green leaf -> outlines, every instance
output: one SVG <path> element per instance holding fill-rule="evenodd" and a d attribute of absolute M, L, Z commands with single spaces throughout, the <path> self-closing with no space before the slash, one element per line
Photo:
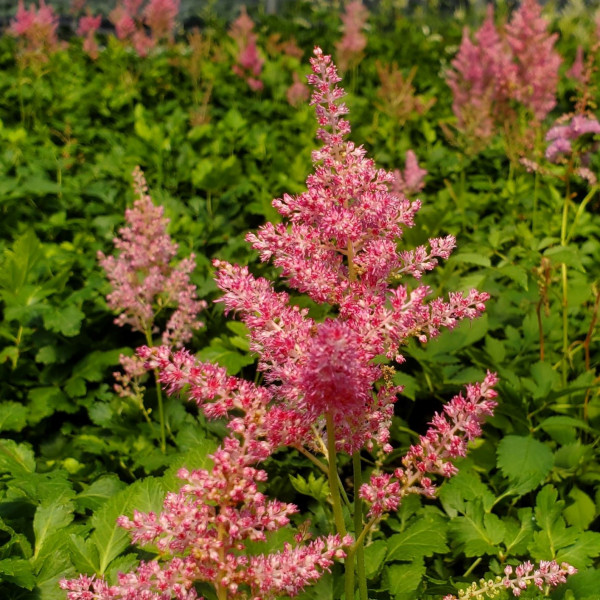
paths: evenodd
<path fill-rule="evenodd" d="M 469 503 L 474 498 L 479 499 L 482 504 L 484 510 L 490 510 L 496 499 L 495 494 L 481 481 L 476 473 L 466 470 L 460 470 L 458 474 L 442 485 L 439 490 L 438 495 L 442 503 L 444 509 L 450 517 L 455 517 L 459 513 L 465 514 Z"/>
<path fill-rule="evenodd" d="M 504 437 L 498 445 L 497 456 L 497 464 L 504 476 L 508 478 L 512 486 L 522 494 L 532 490 L 543 482 L 552 469 L 554 463 L 552 452 L 546 445 L 531 437 L 511 436 Z"/>
<path fill-rule="evenodd" d="M 11 401 L 5 401 L 0 403 L 0 431 L 20 431 L 27 425 L 27 415 L 28 411 L 26 407 L 19 403 Z"/>
<path fill-rule="evenodd" d="M 528 274 L 527 270 L 520 266 L 511 265 L 507 265 L 499 268 L 498 270 L 501 274 L 507 276 L 520 286 L 523 290 L 528 291 Z"/>
<path fill-rule="evenodd" d="M 94 530 L 90 538 L 95 547 L 98 554 L 97 573 L 104 574 L 112 561 L 129 546 L 130 540 L 128 532 L 117 525 L 118 516 L 130 514 L 134 508 L 142 512 L 160 509 L 165 495 L 164 487 L 160 481 L 150 477 L 143 480 L 139 480 L 129 486 L 104 503 L 98 511 L 92 516 L 91 525 Z"/>
<path fill-rule="evenodd" d="M 485 267 L 490 267 L 491 263 L 490 258 L 479 253 L 462 252 L 460 253 L 452 255 L 448 262 L 459 263 L 466 263 L 473 264 Z"/>
<path fill-rule="evenodd" d="M 57 307 L 53 307 L 43 315 L 44 325 L 48 330 L 61 334 L 67 337 L 72 337 L 76 335 L 80 332 L 82 322 L 86 315 L 72 303 L 63 308 Z"/>
<path fill-rule="evenodd" d="M 577 433 L 575 429 L 580 429 L 584 431 L 590 431 L 589 425 L 583 420 L 572 417 L 559 415 L 555 415 L 544 419 L 537 427 L 550 435 L 553 439 L 562 444 L 567 444 L 575 442 Z"/>
<path fill-rule="evenodd" d="M 396 600 L 411 600 L 415 598 L 414 594 L 419 586 L 426 571 L 425 566 L 421 560 L 413 563 L 403 564 L 396 563 L 388 566 L 385 571 L 385 589 L 395 596 Z"/>
<path fill-rule="evenodd" d="M 28 560 L 16 558 L 8 558 L 0 560 L 0 582 L 4 581 L 12 583 L 28 590 L 32 590 L 35 585 L 35 580 L 31 565 Z"/>
<path fill-rule="evenodd" d="M 506 354 L 506 348 L 503 342 L 492 337 L 488 335 L 485 338 L 485 349 L 488 354 L 492 359 L 494 364 L 498 364 L 504 361 Z"/>
<path fill-rule="evenodd" d="M 74 506 L 72 502 L 65 501 L 64 497 L 55 499 L 52 503 L 42 503 L 36 510 L 33 522 L 33 527 L 35 538 L 35 545 L 34 560 L 39 555 L 52 534 L 66 527 L 73 519 L 73 514 Z"/>
<path fill-rule="evenodd" d="M 413 560 L 417 558 L 426 556 L 429 557 L 436 553 L 448 552 L 449 548 L 446 544 L 446 524 L 442 518 L 436 515 L 429 515 L 425 518 L 421 518 L 408 527 L 404 532 L 391 536 L 388 541 L 389 553 L 388 551 L 387 561 L 402 560 Z"/>
<path fill-rule="evenodd" d="M 316 477 L 313 472 L 310 472 L 307 480 L 301 475 L 289 475 L 289 478 L 295 490 L 302 494 L 310 496 L 321 502 L 325 502 L 330 494 L 329 484 L 326 477 L 322 476 Z"/>
<path fill-rule="evenodd" d="M 585 272 L 578 249 L 573 246 L 556 246 L 549 248 L 544 252 L 544 256 L 550 258 L 554 264 L 563 264 L 572 267 L 581 272 Z"/>
<path fill-rule="evenodd" d="M 506 554 L 511 555 L 522 554 L 526 552 L 527 546 L 531 541 L 533 532 L 533 521 L 532 510 L 529 506 L 518 509 L 517 513 L 519 518 L 518 522 L 511 518 L 507 518 L 503 519 L 505 527 L 505 532 L 504 543 L 506 547 Z"/>
<path fill-rule="evenodd" d="M 387 552 L 387 543 L 382 540 L 377 540 L 364 548 L 365 567 L 366 577 L 369 578 L 373 578 L 378 573 L 382 566 Z"/>
<path fill-rule="evenodd" d="M 75 499 L 76 506 L 80 510 L 86 509 L 94 511 L 98 510 L 104 503 L 126 487 L 124 483 L 114 474 L 103 476 L 96 480 L 77 495 Z"/>
<path fill-rule="evenodd" d="M 450 539 L 454 540 L 460 546 L 467 557 L 478 557 L 485 555 L 497 556 L 499 549 L 499 544 L 503 542 L 505 534 L 505 526 L 498 516 L 484 512 L 478 499 L 474 499 L 467 506 L 465 516 L 455 518 L 451 520 L 449 527 Z"/>
<path fill-rule="evenodd" d="M 99 567 L 99 562 L 97 550 L 92 540 L 84 538 L 78 535 L 72 533 L 69 537 L 69 553 L 72 561 L 75 567 L 79 572 L 91 575 L 95 574 Z"/>
<path fill-rule="evenodd" d="M 34 472 L 36 465 L 33 451 L 27 446 L 23 444 L 18 444 L 12 440 L 4 439 L 0 439 L 0 472 L 7 472 L 14 476 L 18 474 L 29 474 Z"/>
<path fill-rule="evenodd" d="M 254 358 L 247 354 L 243 354 L 230 348 L 225 347 L 219 339 L 213 339 L 210 345 L 201 350 L 197 355 L 200 360 L 204 361 L 215 362 L 226 368 L 228 374 L 233 375 L 237 374 L 243 367 L 254 363 Z"/>
<path fill-rule="evenodd" d="M 584 531 L 597 515 L 595 503 L 588 495 L 577 487 L 573 487 L 568 496 L 572 502 L 563 512 L 564 517 L 568 523 Z"/>

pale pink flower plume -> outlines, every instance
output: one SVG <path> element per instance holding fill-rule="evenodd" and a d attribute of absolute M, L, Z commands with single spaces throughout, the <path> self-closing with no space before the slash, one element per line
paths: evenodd
<path fill-rule="evenodd" d="M 560 162 L 560 160 L 571 155 L 573 148 L 571 143 L 588 134 L 596 135 L 600 133 L 600 124 L 595 116 L 581 115 L 576 115 L 566 122 L 561 118 L 547 133 L 545 139 L 550 142 L 545 153 L 546 158 L 551 162 Z M 580 157 L 586 162 L 586 152 Z"/>
<path fill-rule="evenodd" d="M 336 48 L 336 56 L 338 64 L 341 70 L 344 71 L 358 63 L 367 44 L 367 39 L 363 32 L 369 15 L 367 8 L 363 5 L 361 0 L 354 0 L 346 5 L 345 12 L 340 16 L 343 24 L 343 37 L 335 44 Z"/>
<path fill-rule="evenodd" d="M 581 84 L 587 83 L 586 69 L 585 68 L 583 47 L 579 45 L 576 51 L 576 55 L 574 61 L 572 65 L 569 69 L 566 74 L 569 78 Z"/>
<path fill-rule="evenodd" d="M 102 22 L 102 15 L 94 16 L 89 14 L 81 17 L 78 22 L 77 35 L 84 37 L 83 45 L 83 49 L 94 61 L 99 57 L 99 49 L 95 35 Z"/>
<path fill-rule="evenodd" d="M 295 107 L 304 102 L 310 97 L 310 91 L 308 87 L 300 78 L 298 74 L 294 71 L 293 76 L 293 82 L 286 92 L 286 97 L 289 104 Z"/>
<path fill-rule="evenodd" d="M 176 22 L 176 18 L 179 12 L 180 0 L 150 0 L 143 10 L 143 16 L 145 24 L 150 28 L 154 41 L 164 40 L 173 41 Z"/>
<path fill-rule="evenodd" d="M 120 326 L 129 325 L 136 331 L 149 335 L 159 332 L 155 321 L 158 310 L 173 309 L 162 334 L 163 344 L 180 346 L 191 339 L 193 331 L 203 326 L 197 315 L 205 308 L 206 303 L 197 299 L 196 289 L 188 277 L 195 267 L 195 259 L 193 255 L 181 261 L 175 266 L 171 265 L 177 251 L 177 246 L 171 239 L 166 230 L 169 220 L 163 216 L 164 208 L 154 205 L 147 191 L 147 185 L 140 169 L 136 168 L 133 174 L 136 199 L 133 207 L 126 211 L 127 226 L 119 230 L 119 236 L 113 240 L 119 254 L 115 256 L 105 256 L 101 251 L 97 254 L 113 289 L 107 297 L 109 308 L 120 313 L 114 322 Z"/>
<path fill-rule="evenodd" d="M 242 6 L 240 16 L 232 24 L 229 31 L 229 35 L 236 43 L 238 47 L 237 61 L 233 68 L 234 73 L 244 80 L 252 90 L 259 91 L 263 89 L 264 85 L 260 78 L 264 61 L 260 57 L 257 46 L 257 36 L 254 32 L 254 23 L 247 13 L 245 6 Z"/>
<path fill-rule="evenodd" d="M 12 21 L 8 31 L 22 42 L 22 52 L 26 55 L 34 55 L 42 62 L 48 61 L 48 56 L 60 48 L 60 44 L 57 37 L 58 17 L 54 12 L 52 7 L 46 5 L 44 0 L 40 0 L 38 9 L 31 3 L 28 11 L 25 7 L 23 0 L 19 0 L 15 17 Z"/>
<path fill-rule="evenodd" d="M 518 10 L 514 12 L 509 24 L 505 28 L 507 41 L 512 51 L 517 67 L 517 78 L 518 84 L 513 97 L 530 109 L 539 121 L 543 120 L 556 104 L 556 94 L 559 76 L 558 72 L 562 59 L 554 47 L 558 35 L 548 33 L 548 21 L 541 16 L 542 9 L 536 0 L 523 0 Z"/>
<path fill-rule="evenodd" d="M 419 166 L 416 155 L 413 150 L 407 150 L 405 157 L 405 168 L 403 172 L 399 170 L 394 170 L 394 180 L 392 184 L 392 191 L 397 194 L 403 194 L 408 196 L 415 195 L 424 188 L 425 184 L 424 179 L 428 172 Z"/>
<path fill-rule="evenodd" d="M 505 567 L 504 572 L 505 576 L 498 582 L 484 582 L 480 588 L 475 584 L 460 593 L 460 600 L 473 600 L 498 594 L 501 589 L 511 590 L 513 597 L 519 597 L 524 590 L 533 585 L 544 592 L 546 587 L 555 587 L 566 582 L 568 576 L 576 574 L 578 569 L 565 562 L 560 564 L 554 561 L 541 561 L 536 569 L 530 560 L 519 565 L 514 569 L 509 565 Z M 459 600 L 456 596 L 449 594 L 443 600 Z"/>

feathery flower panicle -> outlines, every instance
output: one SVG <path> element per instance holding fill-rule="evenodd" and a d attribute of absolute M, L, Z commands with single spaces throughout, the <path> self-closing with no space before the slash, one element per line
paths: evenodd
<path fill-rule="evenodd" d="M 280 442 L 281 431 L 276 436 L 277 414 L 270 409 L 271 395 L 269 390 L 227 375 L 225 369 L 209 363 L 200 363 L 184 350 L 175 352 L 164 346 L 159 348 L 142 347 L 138 353 L 148 369 L 159 369 L 161 381 L 171 394 L 187 388 L 190 398 L 198 404 L 209 418 L 227 417 L 230 433 L 212 456 L 213 469 L 180 470 L 178 475 L 185 483 L 178 493 L 168 493 L 160 514 L 134 511 L 133 517 L 120 516 L 117 524 L 131 532 L 133 543 L 157 547 L 162 558 L 139 566 L 134 572 L 119 575 L 118 585 L 110 586 L 103 581 L 83 576 L 79 579 L 61 582 L 61 587 L 69 591 L 68 600 L 86 600 L 91 597 L 101 600 L 138 600 L 172 598 L 195 599 L 194 582 L 208 582 L 227 592 L 227 598 L 255 598 L 274 599 L 282 595 L 296 595 L 330 568 L 334 560 L 345 557 L 344 547 L 352 543 L 351 537 L 328 536 L 295 546 L 286 543 L 282 551 L 261 555 L 247 555 L 246 542 L 265 542 L 267 533 L 289 525 L 289 516 L 298 511 L 295 505 L 267 499 L 257 486 L 268 479 L 266 472 L 256 466 L 270 455 Z"/>
<path fill-rule="evenodd" d="M 77 34 L 78 35 L 84 38 L 82 49 L 95 61 L 99 55 L 99 50 L 95 35 L 96 32 L 101 25 L 102 17 L 101 15 L 95 16 L 89 14 L 80 18 L 78 23 Z"/>
<path fill-rule="evenodd" d="M 589 134 L 594 135 L 600 134 L 600 124 L 594 115 L 578 114 L 568 119 L 566 122 L 564 118 L 559 118 L 555 124 L 547 133 L 545 139 L 550 142 L 545 153 L 546 158 L 551 162 L 559 163 L 562 159 L 567 158 L 572 154 L 573 148 L 572 143 L 581 138 Z M 587 154 L 582 155 L 582 162 L 586 163 L 586 158 Z"/>
<path fill-rule="evenodd" d="M 52 7 L 47 5 L 44 0 L 40 0 L 38 9 L 32 3 L 28 10 L 25 6 L 23 0 L 19 0 L 15 17 L 12 21 L 8 31 L 20 40 L 22 45 L 21 51 L 27 59 L 47 62 L 49 55 L 61 48 L 57 36 L 57 31 L 59 20 Z"/>
<path fill-rule="evenodd" d="M 522 591 L 533 585 L 543 592 L 546 586 L 555 587 L 566 582 L 566 577 L 577 573 L 577 569 L 565 562 L 559 564 L 555 561 L 541 561 L 536 569 L 530 561 L 526 561 L 515 568 L 509 565 L 504 570 L 505 576 L 489 580 L 481 579 L 478 583 L 474 583 L 459 594 L 460 600 L 479 600 L 485 598 L 496 598 L 502 589 L 510 590 L 514 597 L 519 597 Z M 443 600 L 459 600 L 456 596 L 449 594 Z"/>
<path fill-rule="evenodd" d="M 228 35 L 235 41 L 238 47 L 237 63 L 233 66 L 233 70 L 236 75 L 245 80 L 250 88 L 255 91 L 259 91 L 263 89 L 264 85 L 260 78 L 264 61 L 260 57 L 258 53 L 257 42 L 257 36 L 254 32 L 254 23 L 247 13 L 245 6 L 242 6 L 240 16 L 232 24 Z"/>
<path fill-rule="evenodd" d="M 319 303 L 328 303 L 338 308 L 338 318 L 318 323 L 309 318 L 308 312 L 289 305 L 288 294 L 274 292 L 271 282 L 253 277 L 246 269 L 216 261 L 218 286 L 223 290 L 226 311 L 236 313 L 250 329 L 251 348 L 260 356 L 258 365 L 282 406 L 322 435 L 325 413 L 333 414 L 338 448 L 351 452 L 377 442 L 386 447 L 397 388 L 384 381 L 376 395 L 372 386 L 383 377 L 381 366 L 371 363 L 381 353 L 400 360 L 397 347 L 413 336 L 423 341 L 436 336 L 442 327 L 452 328 L 464 317 L 473 318 L 483 311 L 488 295 L 473 290 L 466 295 L 452 293 L 448 301 L 437 299 L 428 304 L 429 287 L 420 285 L 411 290 L 406 285 L 391 285 L 405 274 L 420 278 L 423 273 L 434 268 L 439 258 L 448 258 L 455 244 L 453 236 L 430 240 L 429 248 L 423 246 L 411 251 L 397 252 L 397 242 L 405 227 L 411 227 L 421 203 L 390 191 L 394 175 L 376 167 L 363 149 L 344 139 L 350 130 L 338 73 L 330 58 L 316 47 L 309 82 L 314 88 L 311 104 L 315 106 L 319 128 L 316 135 L 325 145 L 313 153 L 314 173 L 307 178 L 307 191 L 297 196 L 286 195 L 272 203 L 285 219 L 278 225 L 269 223 L 247 237 L 264 262 L 272 259 L 290 285 Z M 309 438 L 302 443 L 312 446 Z"/>
<path fill-rule="evenodd" d="M 286 97 L 290 105 L 297 106 L 307 100 L 310 95 L 310 90 L 303 81 L 301 81 L 299 76 L 295 71 L 293 74 L 293 82 L 286 92 Z"/>
<path fill-rule="evenodd" d="M 370 483 L 362 485 L 359 495 L 370 505 L 369 516 L 381 516 L 384 512 L 397 509 L 404 496 L 411 493 L 417 493 L 432 497 L 435 493 L 435 486 L 429 475 L 436 476 L 451 477 L 459 471 L 451 461 L 466 456 L 468 443 L 481 435 L 481 425 L 487 417 L 492 415 L 497 402 L 493 399 L 498 395 L 493 388 L 498 382 L 497 375 L 489 372 L 482 383 L 473 384 L 466 386 L 466 395 L 459 394 L 444 406 L 442 414 L 436 413 L 426 434 L 420 437 L 420 444 L 412 446 L 402 460 L 403 467 L 395 470 L 393 475 L 376 473 L 371 478 Z"/>
<path fill-rule="evenodd" d="M 586 70 L 585 65 L 583 48 L 580 44 L 577 48 L 576 53 L 575 59 L 566 74 L 569 78 L 574 80 L 580 84 L 586 85 L 588 79 Z"/>
<path fill-rule="evenodd" d="M 523 0 L 518 10 L 514 12 L 510 21 L 506 26 L 506 39 L 512 51 L 517 67 L 517 78 L 518 84 L 515 90 L 514 98 L 530 109 L 539 121 L 543 120 L 556 104 L 556 94 L 558 82 L 558 70 L 562 61 L 561 57 L 554 47 L 558 35 L 548 33 L 548 21 L 541 15 L 542 9 L 536 0 Z"/>
<path fill-rule="evenodd" d="M 152 33 L 152 38 L 157 41 L 162 40 L 173 41 L 177 15 L 179 11 L 180 0 L 150 0 L 143 10 L 144 23 L 149 27 Z"/>
<path fill-rule="evenodd" d="M 392 191 L 396 194 L 410 196 L 415 195 L 424 188 L 425 184 L 424 179 L 428 172 L 419 166 L 416 155 L 413 150 L 407 150 L 405 157 L 405 168 L 403 172 L 399 170 L 394 170 L 394 180 L 392 184 Z"/>
<path fill-rule="evenodd" d="M 363 32 L 369 15 L 367 8 L 363 5 L 361 0 L 354 0 L 346 5 L 345 12 L 340 16 L 343 24 L 343 37 L 335 44 L 336 48 L 336 56 L 339 67 L 342 71 L 346 71 L 349 67 L 353 67 L 361 60 L 363 51 L 367 44 L 367 39 Z"/>
<path fill-rule="evenodd" d="M 163 343 L 178 347 L 191 339 L 194 330 L 203 326 L 197 315 L 206 307 L 206 303 L 197 299 L 196 289 L 188 277 L 195 267 L 194 255 L 182 260 L 177 266 L 170 266 L 178 247 L 171 239 L 166 230 L 169 220 L 163 216 L 164 208 L 154 205 L 147 191 L 147 186 L 140 168 L 135 168 L 133 175 L 136 198 L 133 208 L 127 209 L 125 214 L 128 226 L 119 230 L 119 237 L 114 239 L 115 248 L 120 252 L 117 256 L 107 256 L 99 251 L 98 258 L 107 275 L 113 289 L 107 297 L 109 307 L 120 313 L 114 322 L 120 326 L 129 325 L 136 331 L 149 335 L 158 332 L 156 321 L 159 312 L 165 309 L 174 309 L 167 322 L 162 335 Z"/>

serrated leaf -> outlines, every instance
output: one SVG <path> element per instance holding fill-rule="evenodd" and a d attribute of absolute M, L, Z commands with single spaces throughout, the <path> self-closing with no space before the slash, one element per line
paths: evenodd
<path fill-rule="evenodd" d="M 35 579 L 30 562 L 28 560 L 16 558 L 8 558 L 0 560 L 0 582 L 6 581 L 31 591 L 35 585 Z"/>
<path fill-rule="evenodd" d="M 498 269 L 500 273 L 510 278 L 522 288 L 526 291 L 528 290 L 528 274 L 526 270 L 522 267 L 514 265 L 507 265 Z"/>
<path fill-rule="evenodd" d="M 325 476 L 315 477 L 314 473 L 310 472 L 307 480 L 300 475 L 289 475 L 289 479 L 293 486 L 299 493 L 310 496 L 321 502 L 325 502 L 330 494 L 329 484 Z"/>
<path fill-rule="evenodd" d="M 377 540 L 364 548 L 365 569 L 366 577 L 371 578 L 375 576 L 378 573 L 382 566 L 387 552 L 387 543 L 382 540 Z"/>
<path fill-rule="evenodd" d="M 226 368 L 228 374 L 233 375 L 237 374 L 243 367 L 254 363 L 254 359 L 249 354 L 243 354 L 232 349 L 224 347 L 217 339 L 216 342 L 211 342 L 211 345 L 201 350 L 198 354 L 198 358 L 203 361 L 215 362 Z"/>
<path fill-rule="evenodd" d="M 19 403 L 11 401 L 5 401 L 0 403 L 0 431 L 20 431 L 27 425 L 27 408 Z"/>
<path fill-rule="evenodd" d="M 525 553 L 527 546 L 531 541 L 533 533 L 533 510 L 529 507 L 525 507 L 517 510 L 519 521 L 509 518 L 503 520 L 505 528 L 504 544 L 506 548 L 506 553 L 510 556 Z"/>
<path fill-rule="evenodd" d="M 552 469 L 553 465 L 553 456 L 551 451 L 546 445 L 532 437 L 512 436 L 504 436 L 498 446 L 497 455 L 497 464 L 504 476 L 508 478 L 512 486 L 522 494 L 532 490 L 543 482 Z"/>
<path fill-rule="evenodd" d="M 544 256 L 550 258 L 554 264 L 560 264 L 564 263 L 568 266 L 572 267 L 581 272 L 585 272 L 578 249 L 573 246 L 556 246 L 549 248 L 544 252 Z"/>
<path fill-rule="evenodd" d="M 34 560 L 39 555 L 52 534 L 64 528 L 72 522 L 74 507 L 73 503 L 60 497 L 49 503 L 44 503 L 37 508 L 34 516 L 33 527 L 35 538 L 35 543 Z"/>
<path fill-rule="evenodd" d="M 95 546 L 99 558 L 98 570 L 99 574 L 103 574 L 115 558 L 129 546 L 130 540 L 128 532 L 117 525 L 117 519 L 122 515 L 130 514 L 134 508 L 142 512 L 160 509 L 165 495 L 164 487 L 160 481 L 154 478 L 147 478 L 135 482 L 106 502 L 102 506 L 92 517 L 91 525 L 94 530 L 90 538 Z"/>
<path fill-rule="evenodd" d="M 584 492 L 577 487 L 573 487 L 568 496 L 572 503 L 566 507 L 563 513 L 567 523 L 584 531 L 595 518 L 597 513 L 594 501 Z"/>
<path fill-rule="evenodd" d="M 99 562 L 97 550 L 93 542 L 89 539 L 85 539 L 78 535 L 73 533 L 69 535 L 69 553 L 74 566 L 79 572 L 91 575 L 95 574 L 99 569 Z"/>
<path fill-rule="evenodd" d="M 400 560 L 413 560 L 420 557 L 429 557 L 436 553 L 448 552 L 449 548 L 446 544 L 446 524 L 442 518 L 431 515 L 426 518 L 421 518 L 408 527 L 404 532 L 397 534 L 391 536 L 388 541 L 388 546 L 389 550 L 387 558 L 388 561 Z"/>
<path fill-rule="evenodd" d="M 75 499 L 76 506 L 79 510 L 86 509 L 94 511 L 98 510 L 102 504 L 114 496 L 126 487 L 126 484 L 119 480 L 116 475 L 107 475 L 99 478 L 78 494 Z"/>
<path fill-rule="evenodd" d="M 482 504 L 483 509 L 487 511 L 492 507 L 495 501 L 496 497 L 473 471 L 463 470 L 440 487 L 438 494 L 444 508 L 450 517 L 454 517 L 459 513 L 465 513 L 467 506 L 471 499 L 478 498 Z"/>
<path fill-rule="evenodd" d="M 465 516 L 453 518 L 448 526 L 451 539 L 458 543 L 467 557 L 478 557 L 484 555 L 496 556 L 499 550 L 498 545 L 503 542 L 505 533 L 505 526 L 498 516 L 491 513 L 484 513 L 479 500 L 473 500 L 467 506 L 467 510 Z"/>
<path fill-rule="evenodd" d="M 12 440 L 5 439 L 0 441 L 0 472 L 7 472 L 14 476 L 19 473 L 34 473 L 36 465 L 33 451 L 27 446 L 23 444 L 18 444 Z"/>
<path fill-rule="evenodd" d="M 78 334 L 81 328 L 81 324 L 86 315 L 72 303 L 63 308 L 53 307 L 49 310 L 44 312 L 43 319 L 45 328 L 51 331 L 62 334 L 67 337 L 72 337 Z"/>
<path fill-rule="evenodd" d="M 421 560 L 413 563 L 401 564 L 398 563 L 390 565 L 386 568 L 385 587 L 398 600 L 408 600 L 419 586 L 426 570 L 425 566 Z"/>
<path fill-rule="evenodd" d="M 451 259 L 449 259 L 449 262 L 474 264 L 480 266 L 486 267 L 490 267 L 491 263 L 490 258 L 479 253 L 463 252 L 456 254 L 452 255 Z"/>
<path fill-rule="evenodd" d="M 576 440 L 576 429 L 578 428 L 588 432 L 590 428 L 586 422 L 577 418 L 559 415 L 555 415 L 544 419 L 537 427 L 546 432 L 555 440 L 562 444 L 568 444 Z"/>
<path fill-rule="evenodd" d="M 565 547 L 560 548 L 556 554 L 556 558 L 557 562 L 567 562 L 572 565 L 581 570 L 587 568 L 593 564 L 595 559 L 600 555 L 600 533 L 588 531 L 584 532 L 570 531 L 576 528 L 568 528 L 567 530 L 575 539 L 573 543 Z"/>

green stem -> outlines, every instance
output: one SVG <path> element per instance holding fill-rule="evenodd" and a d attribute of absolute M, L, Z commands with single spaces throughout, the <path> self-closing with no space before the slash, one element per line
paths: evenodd
<path fill-rule="evenodd" d="M 531 226 L 532 234 L 535 235 L 536 223 L 537 214 L 538 206 L 538 199 L 539 177 L 539 173 L 536 171 L 534 175 L 534 181 L 533 204 L 532 222 Z"/>
<path fill-rule="evenodd" d="M 363 519 L 362 515 L 363 511 L 362 502 L 359 493 L 362 483 L 362 475 L 360 451 L 355 451 L 352 457 L 353 461 L 354 489 L 354 516 L 353 514 L 355 536 L 357 536 L 362 529 L 363 525 Z M 362 541 L 356 547 L 356 567 L 359 589 L 359 594 L 360 600 L 368 600 L 368 595 L 364 555 L 364 545 Z"/>
<path fill-rule="evenodd" d="M 158 369 L 154 369 L 154 373 L 159 416 L 160 430 L 160 446 L 161 452 L 166 453 L 166 444 L 165 423 L 163 402 L 161 385 L 159 377 L 159 373 Z M 153 348 L 153 343 L 151 334 L 148 330 L 145 332 L 148 346 Z"/>
<path fill-rule="evenodd" d="M 562 315 L 563 337 L 562 352 L 563 356 L 562 365 L 562 381 L 563 387 L 566 387 L 568 375 L 568 351 L 569 347 L 568 340 L 568 288 L 567 267 L 565 263 L 561 263 L 561 269 L 562 291 Z M 561 229 L 561 246 L 566 247 L 567 243 L 567 236 L 568 214 L 570 195 L 570 189 L 569 180 L 567 180 L 566 191 L 563 207 Z"/>

